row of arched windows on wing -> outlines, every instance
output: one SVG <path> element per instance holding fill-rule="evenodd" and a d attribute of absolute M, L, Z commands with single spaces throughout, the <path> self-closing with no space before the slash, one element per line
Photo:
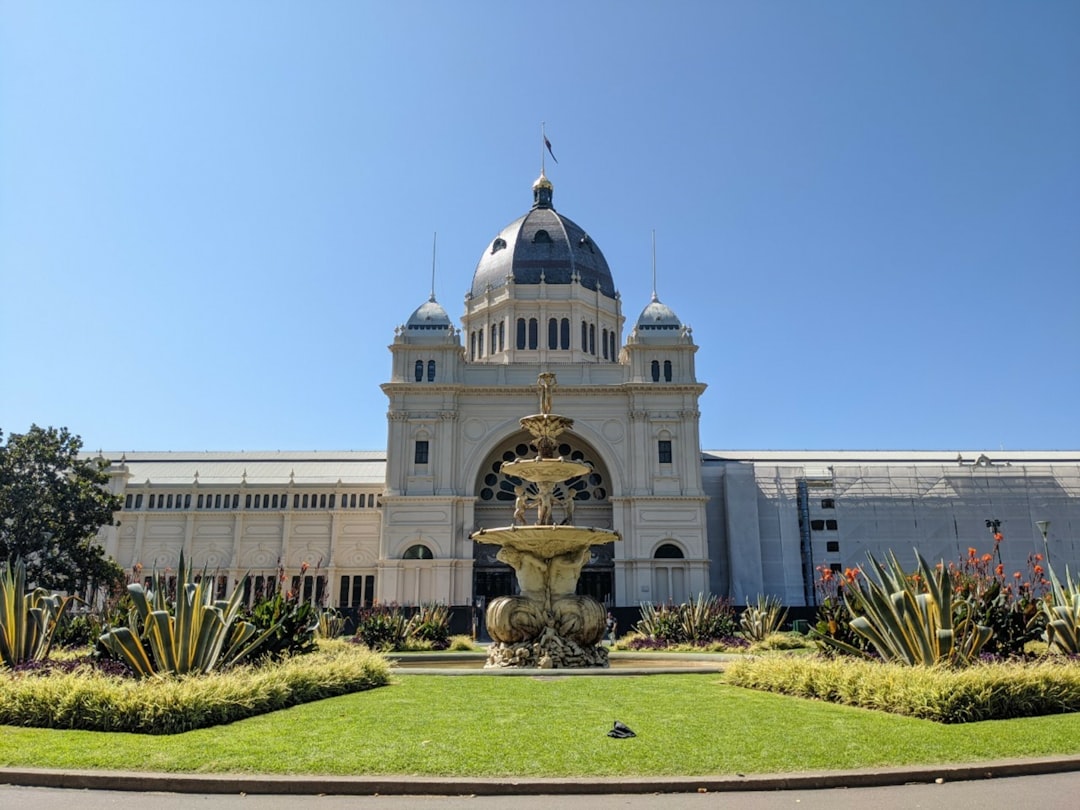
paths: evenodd
<path fill-rule="evenodd" d="M 416 360 L 414 370 L 415 382 L 421 382 L 424 378 L 425 364 L 423 360 Z M 426 367 L 427 377 L 427 381 L 431 382 L 435 380 L 436 372 L 436 361 L 433 359 L 427 361 Z"/>
<path fill-rule="evenodd" d="M 366 508 L 376 508 L 375 493 L 348 493 L 342 493 L 339 501 L 336 493 L 316 493 L 308 494 L 294 493 L 292 508 L 301 509 Z M 161 494 L 150 493 L 148 497 L 147 508 L 153 510 L 189 510 L 193 508 L 193 501 L 191 493 Z M 194 509 L 240 509 L 240 493 L 199 493 L 194 501 Z M 288 509 L 288 495 L 249 493 L 244 496 L 244 509 Z M 142 509 L 144 496 L 140 493 L 128 493 L 125 497 L 123 509 L 132 510 Z"/>

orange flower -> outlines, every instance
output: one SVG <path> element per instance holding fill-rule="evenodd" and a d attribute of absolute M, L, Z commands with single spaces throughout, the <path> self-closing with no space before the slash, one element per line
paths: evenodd
<path fill-rule="evenodd" d="M 855 568 L 847 568 L 844 574 L 845 578 L 849 584 L 854 584 L 856 578 L 859 573 L 859 569 Z"/>
<path fill-rule="evenodd" d="M 969 547 L 968 551 L 969 555 L 969 558 L 973 560 L 976 558 L 977 554 L 977 550 L 973 547 Z"/>
<path fill-rule="evenodd" d="M 1044 573 L 1044 571 L 1043 567 L 1039 565 L 1035 565 L 1033 568 L 1033 571 L 1036 575 L 1040 575 Z"/>
<path fill-rule="evenodd" d="M 989 563 L 992 559 L 992 555 L 988 553 L 982 556 L 981 561 L 984 563 Z"/>
<path fill-rule="evenodd" d="M 830 582 L 833 578 L 833 571 L 830 569 L 824 569 L 822 572 L 822 578 L 823 582 Z"/>
<path fill-rule="evenodd" d="M 1019 580 L 1022 576 L 1020 572 L 1016 571 L 1013 575 L 1014 579 Z"/>
<path fill-rule="evenodd" d="M 1004 571 L 1003 564 L 999 564 L 995 567 L 995 572 L 998 577 L 1004 577 Z"/>
<path fill-rule="evenodd" d="M 995 532 L 993 536 L 995 543 L 999 543 L 1003 541 L 1003 534 L 999 532 Z"/>
<path fill-rule="evenodd" d="M 1034 556 L 1035 561 L 1040 563 L 1043 559 L 1043 555 L 1037 552 Z"/>
<path fill-rule="evenodd" d="M 303 562 L 300 569 L 301 573 L 302 574 L 303 574 L 309 569 L 309 565 L 306 561 L 304 562 Z"/>

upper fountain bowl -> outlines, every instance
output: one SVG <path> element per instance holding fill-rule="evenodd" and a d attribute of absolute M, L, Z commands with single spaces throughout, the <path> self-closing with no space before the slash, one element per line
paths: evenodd
<path fill-rule="evenodd" d="M 580 462 L 564 460 L 560 458 L 546 458 L 524 459 L 519 458 L 513 461 L 503 462 L 501 466 L 501 472 L 508 476 L 514 476 L 523 480 L 535 483 L 543 482 L 550 483 L 560 483 L 576 477 L 590 473 L 592 469 L 589 465 Z"/>

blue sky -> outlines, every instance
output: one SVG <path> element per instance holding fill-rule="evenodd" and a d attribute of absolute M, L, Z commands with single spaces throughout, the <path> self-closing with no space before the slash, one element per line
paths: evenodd
<path fill-rule="evenodd" d="M 702 396 L 702 445 L 709 449 L 1078 449 L 1080 437 L 1080 4 L 1073 2 L 715 2 L 377 3 L 343 2 L 42 3 L 0 3 L 0 429 L 21 433 L 33 423 L 70 427 L 92 450 L 383 449 L 392 331 L 429 295 L 432 233 L 438 231 L 436 295 L 457 320 L 480 252 L 500 229 L 529 209 L 542 120 L 560 163 L 548 165 L 558 210 L 585 227 L 606 254 L 630 323 L 650 300 L 650 231 L 656 230 L 659 297 L 694 329 Z"/>

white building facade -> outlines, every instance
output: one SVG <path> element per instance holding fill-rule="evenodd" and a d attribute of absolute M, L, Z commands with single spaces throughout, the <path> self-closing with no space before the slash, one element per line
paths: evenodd
<path fill-rule="evenodd" d="M 552 185 L 542 173 L 533 187 L 533 206 L 486 245 L 473 275 L 460 330 L 432 294 L 393 335 L 390 378 L 381 388 L 389 400 L 386 452 L 130 453 L 112 460 L 112 489 L 124 499 L 119 525 L 102 530 L 101 543 L 128 570 L 176 569 L 181 551 L 195 566 L 217 572 L 222 593 L 243 586 L 254 596 L 282 576 L 312 602 L 348 608 L 381 603 L 469 605 L 514 590 L 512 569 L 494 559 L 495 548 L 468 540 L 475 529 L 511 524 L 514 496 L 500 462 L 536 452 L 517 420 L 538 410 L 536 380 L 543 371 L 557 374 L 553 411 L 575 420 L 558 452 L 591 464 L 593 473 L 575 481 L 574 524 L 617 530 L 623 541 L 598 547 L 582 573 L 580 590 L 616 607 L 683 599 L 708 591 L 742 603 L 760 593 L 778 596 L 790 605 L 813 605 L 816 567 L 851 567 L 893 548 L 902 558 L 916 546 L 929 558 L 953 559 L 990 537 L 985 521 L 1000 520 L 1007 568 L 1023 568 L 1029 552 L 1049 550 L 1054 565 L 1077 564 L 1076 531 L 1080 526 L 1080 453 L 895 453 L 702 452 L 699 441 L 699 399 L 706 386 L 696 378 L 693 333 L 654 294 L 624 338 L 622 303 L 604 256 L 586 231 L 554 209 Z M 1051 521 L 1046 543 L 1034 523 L 1039 520 Z"/>

